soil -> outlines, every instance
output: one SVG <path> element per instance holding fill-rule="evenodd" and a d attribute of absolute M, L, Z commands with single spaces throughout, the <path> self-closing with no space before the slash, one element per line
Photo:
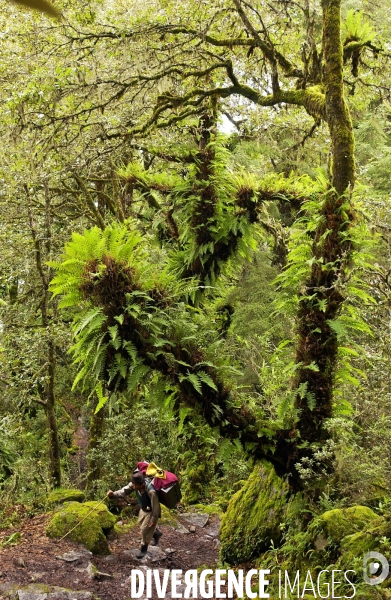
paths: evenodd
<path fill-rule="evenodd" d="M 92 556 L 81 546 L 66 539 L 59 542 L 46 537 L 45 530 L 50 518 L 48 515 L 39 515 L 31 518 L 25 518 L 17 528 L 0 531 L 0 545 L 17 531 L 21 537 L 16 546 L 7 545 L 0 548 L 0 600 L 2 596 L 2 591 L 12 584 L 17 584 L 20 589 L 33 583 L 57 586 L 75 591 L 82 590 L 90 591 L 101 600 L 128 600 L 131 596 L 129 577 L 132 569 L 180 569 L 184 571 L 201 567 L 215 569 L 218 558 L 218 533 L 219 521 L 217 516 L 211 515 L 205 527 L 195 526 L 195 533 L 180 533 L 167 525 L 158 525 L 163 533 L 158 547 L 164 552 L 161 558 L 149 553 L 141 562 L 133 556 L 140 545 L 140 538 L 137 526 L 132 527 L 127 533 L 111 534 L 109 541 L 112 554 L 105 557 Z M 112 576 L 112 580 L 101 577 L 92 579 L 86 570 L 90 561 L 100 572 Z M 81 552 L 82 556 L 77 560 L 70 562 L 57 558 L 71 551 Z M 190 528 L 190 523 L 179 516 L 179 520 L 185 528 Z M 172 598 L 169 592 L 165 598 Z"/>

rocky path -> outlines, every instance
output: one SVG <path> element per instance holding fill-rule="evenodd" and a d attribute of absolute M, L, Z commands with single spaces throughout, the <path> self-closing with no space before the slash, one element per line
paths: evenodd
<path fill-rule="evenodd" d="M 25 520 L 18 530 L 21 536 L 20 541 L 17 545 L 0 547 L 0 600 L 96 600 L 131 600 L 130 576 L 131 569 L 159 569 L 161 574 L 166 569 L 179 569 L 184 571 L 201 567 L 215 569 L 218 556 L 218 537 L 219 521 L 217 515 L 181 514 L 176 527 L 162 524 L 158 526 L 164 532 L 158 547 L 150 547 L 145 558 L 141 560 L 135 558 L 140 540 L 137 527 L 133 527 L 126 533 L 111 536 L 110 543 L 111 555 L 104 557 L 93 556 L 82 547 L 65 539 L 60 543 L 45 536 L 45 530 L 49 517 L 44 515 Z M 0 542 L 9 538 L 14 531 L 0 532 Z M 171 600 L 171 593 L 167 591 L 166 599 Z"/>

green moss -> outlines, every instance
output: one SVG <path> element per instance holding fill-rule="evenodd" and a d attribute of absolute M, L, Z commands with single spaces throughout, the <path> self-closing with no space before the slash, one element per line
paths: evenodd
<path fill-rule="evenodd" d="M 159 521 L 160 524 L 166 525 L 170 526 L 174 528 L 178 527 L 179 523 L 179 522 L 173 514 L 168 508 L 163 505 L 161 505 L 161 518 Z"/>
<path fill-rule="evenodd" d="M 20 589 L 25 590 L 33 594 L 45 594 L 50 593 L 51 589 L 49 585 L 38 583 L 34 583 L 26 586 L 27 587 L 19 588 Z"/>
<path fill-rule="evenodd" d="M 206 505 L 201 504 L 197 504 L 192 506 L 192 508 L 197 509 L 197 510 L 210 515 L 214 515 L 215 514 L 221 516 L 223 513 L 222 509 L 218 506 L 214 504 Z"/>
<path fill-rule="evenodd" d="M 362 556 L 369 551 L 378 549 L 378 544 L 374 536 L 369 532 L 359 532 L 345 536 L 341 541 L 341 549 L 345 563 L 358 557 L 362 560 Z"/>
<path fill-rule="evenodd" d="M 374 527 L 379 521 L 379 517 L 369 508 L 365 506 L 353 506 L 345 509 L 335 509 L 325 512 L 314 520 L 309 529 L 310 533 L 316 534 L 321 533 L 329 540 L 335 543 L 339 543 L 344 537 L 363 530 L 369 527 Z"/>
<path fill-rule="evenodd" d="M 121 535 L 122 534 L 127 533 L 137 524 L 137 520 L 134 521 L 130 523 L 116 523 L 114 526 L 114 530 L 117 534 Z"/>
<path fill-rule="evenodd" d="M 19 600 L 19 596 L 18 591 L 20 590 L 33 593 L 34 594 L 41 595 L 49 593 L 51 591 L 49 586 L 45 584 L 37 584 L 39 583 L 30 584 L 24 587 L 18 584 L 11 583 L 9 584 L 2 584 L 1 589 L 1 598 L 5 600 L 5 599 L 14 600 Z"/>
<path fill-rule="evenodd" d="M 388 544 L 381 548 L 379 540 L 383 540 L 390 537 L 391 527 L 388 519 L 377 516 L 376 519 L 372 519 L 362 530 L 344 537 L 341 541 L 340 547 L 341 557 L 340 561 L 342 565 L 353 564 L 355 559 L 361 560 L 366 553 L 372 550 L 379 551 L 384 554 L 389 561 L 391 560 L 391 554 L 388 548 Z"/>
<path fill-rule="evenodd" d="M 186 470 L 186 477 L 187 483 L 182 487 L 183 496 L 182 500 L 184 504 L 189 505 L 193 505 L 199 502 L 202 497 L 204 493 L 205 481 L 205 465 L 202 463 Z"/>
<path fill-rule="evenodd" d="M 225 563 L 236 564 L 258 556 L 270 547 L 270 543 L 279 541 L 281 537 L 280 523 L 283 519 L 283 515 L 288 487 L 276 474 L 272 466 L 266 462 L 256 466 L 243 488 L 236 493 L 231 499 L 226 512 L 223 516 L 220 529 L 221 551 L 221 558 Z"/>
<path fill-rule="evenodd" d="M 69 532 L 68 539 L 81 543 L 94 554 L 110 554 L 110 552 L 105 534 L 112 530 L 116 522 L 116 518 L 102 504 L 98 506 L 96 502 L 89 502 L 82 504 L 75 502 L 70 502 L 55 513 L 46 531 L 47 535 L 52 538 L 60 538 Z M 77 527 L 71 532 L 70 532 L 75 525 Z"/>
<path fill-rule="evenodd" d="M 55 505 L 63 503 L 72 501 L 79 502 L 83 502 L 85 499 L 85 495 L 82 491 L 73 489 L 61 489 L 61 488 L 53 491 L 48 495 L 47 500 L 50 505 Z"/>

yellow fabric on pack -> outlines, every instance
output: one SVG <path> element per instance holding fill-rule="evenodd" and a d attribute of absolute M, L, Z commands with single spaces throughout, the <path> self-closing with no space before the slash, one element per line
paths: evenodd
<path fill-rule="evenodd" d="M 148 476 L 160 478 L 164 479 L 166 478 L 166 474 L 164 470 L 159 468 L 155 463 L 151 462 L 148 466 L 146 471 L 146 475 Z"/>

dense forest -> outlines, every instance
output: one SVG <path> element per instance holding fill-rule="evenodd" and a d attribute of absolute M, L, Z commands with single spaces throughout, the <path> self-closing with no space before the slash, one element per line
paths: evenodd
<path fill-rule="evenodd" d="M 270 0 L 181 0 L 93 0 L 76 3 L 60 0 L 54 5 L 26 0 L 28 9 L 4 0 L 1 7 L 1 131 L 0 240 L 2 251 L 0 290 L 1 401 L 0 406 L 0 549 L 21 553 L 30 520 L 53 517 L 55 498 L 70 499 L 79 492 L 89 507 L 126 483 L 139 460 L 151 461 L 178 475 L 183 496 L 176 512 L 166 514 L 167 523 L 185 512 L 207 514 L 221 522 L 217 563 L 199 562 L 206 567 L 282 570 L 317 574 L 352 571 L 355 598 L 391 598 L 390 579 L 372 586 L 363 577 L 363 557 L 372 550 L 391 560 L 391 205 L 390 201 L 391 137 L 391 7 L 386 0 Z M 306 582 L 301 597 L 353 597 L 347 580 L 330 596 Z M 276 579 L 270 576 L 269 597 L 280 598 Z M 132 513 L 121 515 L 123 527 L 136 527 Z M 300 596 L 288 589 L 286 599 Z"/>

